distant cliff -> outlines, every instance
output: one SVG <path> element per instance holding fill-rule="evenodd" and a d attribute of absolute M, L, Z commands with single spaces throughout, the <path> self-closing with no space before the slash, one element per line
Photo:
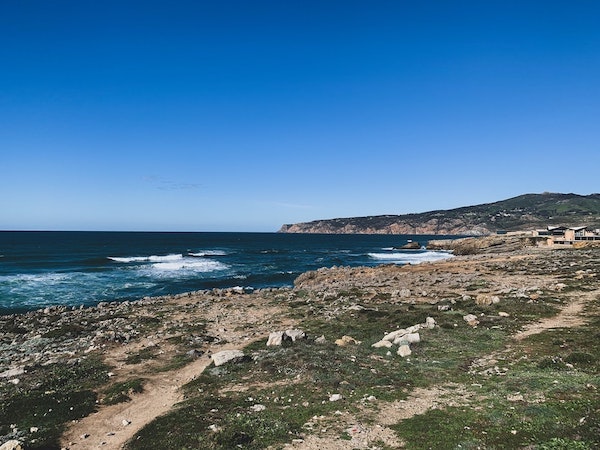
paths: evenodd
<path fill-rule="evenodd" d="M 548 225 L 585 226 L 600 228 L 600 194 L 593 194 L 586 196 L 574 194 L 545 193 L 541 194 L 527 194 L 497 202 L 446 210 L 440 210 L 421 213 L 400 215 L 388 215 L 318 220 L 302 223 L 283 225 L 279 231 L 285 233 L 365 234 L 429 234 L 452 235 L 482 235 L 491 234 L 501 231 L 517 231 L 544 228 Z"/>

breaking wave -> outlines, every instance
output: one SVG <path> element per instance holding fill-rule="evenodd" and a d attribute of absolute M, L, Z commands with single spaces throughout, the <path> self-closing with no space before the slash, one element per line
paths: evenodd
<path fill-rule="evenodd" d="M 430 262 L 453 258 L 452 254 L 448 252 L 434 251 L 425 251 L 427 252 L 411 253 L 396 252 L 386 253 L 368 253 L 368 256 L 373 259 L 378 260 L 403 264 L 417 264 L 425 262 Z"/>

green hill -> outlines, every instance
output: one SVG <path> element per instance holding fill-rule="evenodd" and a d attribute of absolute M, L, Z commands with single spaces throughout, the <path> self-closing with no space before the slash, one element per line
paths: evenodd
<path fill-rule="evenodd" d="M 490 234 L 502 231 L 517 231 L 544 228 L 549 225 L 580 226 L 589 226 L 600 229 L 600 194 L 584 195 L 551 193 L 527 194 L 497 202 L 446 210 L 439 210 L 420 213 L 400 215 L 387 215 L 319 220 L 302 223 L 283 225 L 279 232 L 290 233 L 319 233 L 342 234 L 350 233 L 369 234 L 456 234 L 479 235 Z"/>

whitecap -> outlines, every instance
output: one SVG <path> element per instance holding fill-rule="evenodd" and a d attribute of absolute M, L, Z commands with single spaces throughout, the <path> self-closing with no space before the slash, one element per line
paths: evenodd
<path fill-rule="evenodd" d="M 189 252 L 188 255 L 194 257 L 216 256 L 225 256 L 229 254 L 225 251 L 221 250 L 202 250 L 204 251 L 196 252 Z"/>
<path fill-rule="evenodd" d="M 109 257 L 107 258 L 116 262 L 128 263 L 135 262 L 166 262 L 175 261 L 183 259 L 183 254 L 170 254 L 161 256 L 157 255 L 146 256 L 124 257 Z"/>
<path fill-rule="evenodd" d="M 392 253 L 369 253 L 368 256 L 373 259 L 377 260 L 386 261 L 404 264 L 417 264 L 425 262 L 432 262 L 451 258 L 455 256 L 448 252 L 434 251 L 425 251 L 427 252 L 409 253 L 396 252 Z"/>
<path fill-rule="evenodd" d="M 139 269 L 150 276 L 167 277 L 192 277 L 204 273 L 208 273 L 227 270 L 229 266 L 218 261 L 208 259 L 188 258 L 182 258 L 182 260 L 158 262 L 148 266 L 143 266 Z"/>

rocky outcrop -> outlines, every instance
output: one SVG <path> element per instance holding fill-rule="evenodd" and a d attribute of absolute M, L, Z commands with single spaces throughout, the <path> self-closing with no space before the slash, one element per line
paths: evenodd
<path fill-rule="evenodd" d="M 587 195 L 545 193 L 543 194 L 528 194 L 497 202 L 446 210 L 431 211 L 422 213 L 398 215 L 386 215 L 331 219 L 283 225 L 279 231 L 283 233 L 363 234 L 413 234 L 462 235 L 479 236 L 493 234 L 500 230 L 509 231 L 520 231 L 546 227 L 546 225 L 587 226 L 594 228 L 600 227 L 600 194 Z"/>
<path fill-rule="evenodd" d="M 340 219 L 326 220 L 319 220 L 310 222 L 284 225 L 280 228 L 279 232 L 284 233 L 309 233 L 332 234 L 412 234 L 439 235 L 463 235 L 480 236 L 490 234 L 494 231 L 484 226 L 470 224 L 461 219 L 449 220 L 431 219 L 424 222 L 417 223 L 397 219 L 389 220 L 390 223 L 385 223 L 369 226 L 360 220 L 364 218 L 358 218 L 354 219 L 346 219 L 347 223 L 339 223 Z"/>

